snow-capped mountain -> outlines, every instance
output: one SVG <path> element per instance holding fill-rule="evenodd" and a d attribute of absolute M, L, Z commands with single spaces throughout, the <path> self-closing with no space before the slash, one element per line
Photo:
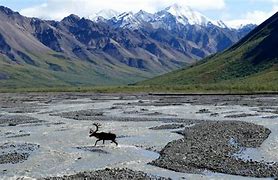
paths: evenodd
<path fill-rule="evenodd" d="M 132 12 L 126 12 L 122 13 L 116 17 L 115 17 L 109 20 L 113 23 L 113 26 L 124 28 L 134 29 L 138 29 L 141 25 L 142 21 L 141 23 L 138 18 L 136 18 Z"/>
<path fill-rule="evenodd" d="M 133 15 L 141 22 L 150 22 L 154 20 L 155 19 L 155 15 L 142 10 L 141 10 L 135 14 Z"/>
<path fill-rule="evenodd" d="M 168 27 L 168 29 L 175 29 L 175 27 L 170 27 L 179 24 L 184 26 L 188 25 L 209 26 L 213 25 L 222 28 L 229 28 L 223 21 L 219 20 L 213 20 L 209 18 L 197 11 L 188 6 L 182 6 L 177 4 L 173 4 L 173 5 L 166 8 L 153 14 L 142 10 L 136 13 L 128 12 L 119 13 L 113 10 L 103 10 L 89 18 L 94 21 L 105 20 L 109 20 L 114 26 L 118 27 L 134 29 L 137 29 L 143 26 L 147 23 L 149 23 L 155 28 L 163 28 Z"/>
<path fill-rule="evenodd" d="M 184 25 L 190 24 L 191 25 L 197 25 L 206 26 L 211 22 L 212 22 L 211 20 L 200 13 L 196 11 L 195 11 L 188 6 L 184 6 L 184 7 L 177 4 L 175 4 L 171 6 L 166 8 L 167 9 L 160 11 L 163 12 L 167 12 L 174 16 L 178 22 Z"/>
<path fill-rule="evenodd" d="M 121 13 L 111 9 L 106 9 L 99 11 L 100 12 L 94 14 L 94 15 L 89 16 L 89 20 L 90 19 L 94 21 L 104 20 L 108 20 L 114 17 L 116 17 L 121 14 Z"/>
<path fill-rule="evenodd" d="M 222 21 L 220 20 L 216 21 L 209 18 L 199 12 L 192 9 L 191 7 L 187 6 L 181 6 L 177 4 L 175 4 L 173 5 L 168 7 L 164 10 L 160 12 L 167 12 L 174 16 L 178 22 L 184 25 L 189 25 L 187 24 L 193 25 L 208 26 L 213 24 L 214 25 L 223 28 L 227 28 L 226 24 Z"/>

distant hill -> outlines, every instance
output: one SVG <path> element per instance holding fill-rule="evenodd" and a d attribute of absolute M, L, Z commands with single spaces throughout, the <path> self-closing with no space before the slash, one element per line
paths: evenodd
<path fill-rule="evenodd" d="M 216 54 L 206 58 L 193 66 L 184 68 L 143 82 L 138 84 L 151 85 L 187 85 L 210 84 L 225 84 L 257 85 L 262 87 L 264 86 L 266 90 L 270 87 L 278 84 L 278 49 L 277 51 L 278 43 L 278 13 L 277 13 L 257 27 L 246 36 L 233 46 L 224 52 Z"/>
<path fill-rule="evenodd" d="M 147 25 L 147 21 L 139 28 L 135 29 L 131 29 L 124 27 L 116 26 L 104 20 L 93 21 L 73 15 L 66 17 L 60 21 L 51 21 L 25 17 L 14 11 L 6 7 L 0 6 L 0 84 L 1 88 L 24 87 L 67 86 L 114 85 L 126 84 L 150 78 L 189 65 L 206 56 L 224 49 L 232 45 L 247 33 L 251 29 L 246 27 L 237 30 L 212 24 L 207 20 L 198 24 L 181 24 L 170 12 L 171 8 L 162 13 L 168 13 L 169 18 L 161 19 L 163 26 L 156 28 Z M 119 15 L 116 12 L 110 11 L 105 16 Z M 171 28 L 165 26 L 167 23 L 171 23 Z M 175 9 L 181 11 L 180 6 Z M 141 18 L 146 16 L 142 14 Z"/>

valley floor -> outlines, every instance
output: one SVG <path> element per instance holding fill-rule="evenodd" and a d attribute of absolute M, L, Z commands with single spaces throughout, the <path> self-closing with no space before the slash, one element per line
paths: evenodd
<path fill-rule="evenodd" d="M 68 179 L 91 177 L 106 179 L 121 179 L 125 178 L 146 179 L 172 178 L 201 179 L 247 179 L 256 177 L 271 178 L 278 178 L 278 95 L 197 95 L 193 96 L 132 94 L 65 93 L 2 93 L 0 99 L 0 179 L 8 179 L 22 177 L 29 178 Z M 103 145 L 101 141 L 96 147 L 93 146 L 96 139 L 88 137 L 90 128 L 94 128 L 93 121 L 102 124 L 100 130 L 117 134 L 118 147 L 108 141 Z"/>

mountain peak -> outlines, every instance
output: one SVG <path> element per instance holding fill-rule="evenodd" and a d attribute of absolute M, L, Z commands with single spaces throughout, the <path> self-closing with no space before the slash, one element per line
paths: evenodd
<path fill-rule="evenodd" d="M 151 14 L 143 10 L 141 10 L 135 14 Z"/>
<path fill-rule="evenodd" d="M 214 21 L 210 19 L 204 15 L 190 7 L 191 6 L 183 6 L 179 4 L 176 3 L 164 9 L 163 11 L 165 11 L 169 13 L 175 17 L 176 18 L 178 22 L 184 25 L 190 24 L 191 25 L 197 25 L 206 26 L 210 24 L 213 24 L 217 26 L 222 28 L 226 28 L 227 26 L 221 21 Z"/>
<path fill-rule="evenodd" d="M 177 3 L 175 3 L 170 6 L 165 9 L 172 9 L 170 8 L 177 10 L 182 9 L 185 7 Z M 190 6 L 185 6 L 188 7 Z"/>
<path fill-rule="evenodd" d="M 132 13 L 134 12 L 125 12 L 116 17 L 116 21 L 121 22 L 121 23 L 120 27 L 133 29 L 137 29 L 141 24 L 140 19 L 136 17 L 137 16 Z"/>
<path fill-rule="evenodd" d="M 182 6 L 178 4 L 172 4 L 174 5 L 168 7 L 163 11 L 165 11 L 169 13 L 175 17 L 176 17 L 177 21 L 180 23 L 184 25 L 188 24 L 192 25 L 196 24 L 206 26 L 212 20 L 210 20 L 206 17 L 200 13 L 192 9 L 191 7 L 187 6 Z"/>
<path fill-rule="evenodd" d="M 154 19 L 154 15 L 143 10 L 141 10 L 135 14 L 135 17 L 141 21 L 144 22 L 148 22 Z"/>
<path fill-rule="evenodd" d="M 68 16 L 64 18 L 63 18 L 62 22 L 68 22 L 72 23 L 76 22 L 80 20 L 80 17 L 74 14 L 72 14 Z"/>
<path fill-rule="evenodd" d="M 7 15 L 20 14 L 18 12 L 14 12 L 14 11 L 4 6 L 0 6 L 0 12 L 1 12 Z"/>
<path fill-rule="evenodd" d="M 89 16 L 90 19 L 94 21 L 98 21 L 100 19 L 104 19 L 108 20 L 112 18 L 116 17 L 120 14 L 119 12 L 112 9 L 104 9 L 98 12 L 93 15 Z"/>
<path fill-rule="evenodd" d="M 179 5 L 181 4 L 176 3 L 172 5 L 165 8 L 165 10 L 175 12 L 173 11 L 177 12 L 181 12 L 180 13 L 185 11 L 193 13 L 196 13 L 196 11 L 192 8 L 189 6 Z"/>

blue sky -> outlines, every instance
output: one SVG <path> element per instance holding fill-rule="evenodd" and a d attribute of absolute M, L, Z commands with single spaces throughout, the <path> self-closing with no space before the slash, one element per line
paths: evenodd
<path fill-rule="evenodd" d="M 172 4 L 177 3 L 183 5 L 188 5 L 204 14 L 212 19 L 223 20 L 227 23 L 234 26 L 249 23 L 254 23 L 258 24 L 275 13 L 278 9 L 278 0 L 0 0 L 0 4 L 8 7 L 19 12 L 24 15 L 38 17 L 46 19 L 53 19 L 58 20 L 72 13 L 86 17 L 90 16 L 103 9 L 113 9 L 119 11 L 131 11 L 135 12 L 141 9 L 151 12 L 154 12 Z"/>

